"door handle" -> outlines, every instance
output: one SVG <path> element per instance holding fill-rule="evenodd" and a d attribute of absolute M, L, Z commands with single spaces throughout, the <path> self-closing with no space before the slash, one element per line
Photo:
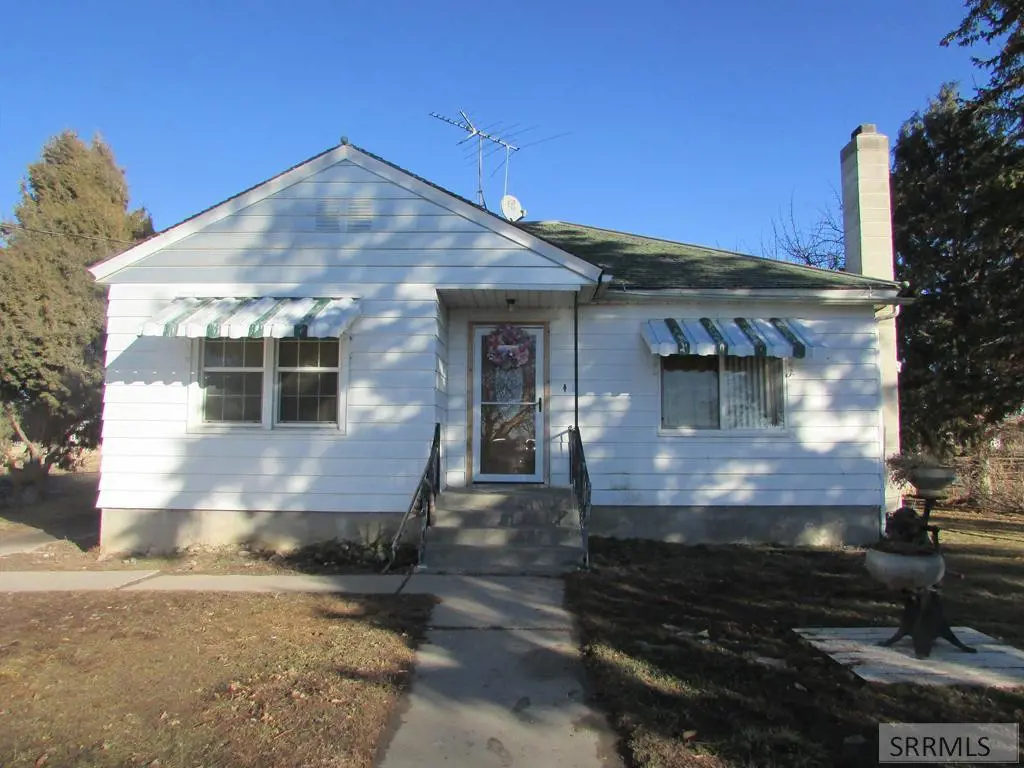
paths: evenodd
<path fill-rule="evenodd" d="M 537 403 L 538 408 L 538 412 L 541 413 L 543 412 L 543 398 L 539 396 Z"/>

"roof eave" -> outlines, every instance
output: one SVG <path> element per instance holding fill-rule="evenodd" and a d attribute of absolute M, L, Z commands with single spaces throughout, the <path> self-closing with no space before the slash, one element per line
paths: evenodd
<path fill-rule="evenodd" d="M 838 305 L 900 305 L 910 303 L 912 299 L 899 296 L 900 289 L 895 286 L 891 289 L 878 287 L 860 288 L 811 289 L 752 289 L 748 288 L 694 289 L 636 289 L 610 290 L 595 301 L 612 303 L 618 300 L 636 301 L 643 303 L 682 299 L 701 299 L 717 301 L 749 301 L 753 299 L 771 301 L 812 301 L 819 304 Z"/>

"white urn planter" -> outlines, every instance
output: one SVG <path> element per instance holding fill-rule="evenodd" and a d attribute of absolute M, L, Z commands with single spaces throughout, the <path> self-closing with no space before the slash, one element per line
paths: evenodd
<path fill-rule="evenodd" d="M 874 578 L 894 590 L 906 589 L 914 590 L 927 588 L 939 583 L 945 575 L 944 557 L 940 553 L 915 555 L 894 553 L 871 549 L 866 551 L 865 567 Z"/>
<path fill-rule="evenodd" d="M 927 499 L 935 499 L 942 498 L 951 484 L 956 480 L 956 474 L 954 468 L 943 466 L 920 466 L 907 471 L 907 478 L 915 488 L 918 496 Z"/>

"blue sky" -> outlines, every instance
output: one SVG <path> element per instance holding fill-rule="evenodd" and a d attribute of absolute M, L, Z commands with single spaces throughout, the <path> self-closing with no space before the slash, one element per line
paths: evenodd
<path fill-rule="evenodd" d="M 530 219 L 561 219 L 757 253 L 772 221 L 794 201 L 798 218 L 811 220 L 839 186 L 838 152 L 857 123 L 872 122 L 892 137 L 911 112 L 923 108 L 943 81 L 958 80 L 966 93 L 982 78 L 963 49 L 939 47 L 938 40 L 964 16 L 959 0 L 862 0 L 858 3 L 738 0 L 728 3 L 638 0 L 627 3 L 518 0 L 514 2 L 326 2 L 59 2 L 16 3 L 5 12 L 0 64 L 0 215 L 9 218 L 23 173 L 48 137 L 65 128 L 106 137 L 127 173 L 135 205 L 147 205 L 161 229 L 338 142 L 340 136 L 465 196 L 475 196 L 475 167 L 465 159 L 457 131 L 428 117 L 430 110 L 450 114 L 465 108 L 478 122 L 540 127 L 520 137 L 523 144 L 566 132 L 571 134 L 523 150 L 512 159 L 509 189 L 522 200 Z M 491 159 L 486 170 L 488 204 L 496 209 L 504 178 Z"/>

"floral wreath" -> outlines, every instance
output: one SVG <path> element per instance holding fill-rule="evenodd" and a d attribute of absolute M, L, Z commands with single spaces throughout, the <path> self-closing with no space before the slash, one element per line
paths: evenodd
<path fill-rule="evenodd" d="M 505 370 L 515 369 L 524 366 L 530 361 L 531 353 L 531 336 L 520 327 L 504 324 L 499 326 L 485 337 L 486 345 L 486 356 L 488 361 Z"/>

